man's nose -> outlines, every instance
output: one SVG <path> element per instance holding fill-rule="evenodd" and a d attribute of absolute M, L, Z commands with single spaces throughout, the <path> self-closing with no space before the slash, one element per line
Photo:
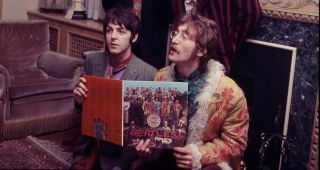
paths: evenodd
<path fill-rule="evenodd" d="M 177 44 L 178 43 L 180 39 L 178 35 L 174 36 L 173 36 L 171 40 L 172 45 L 173 44 Z"/>
<path fill-rule="evenodd" d="M 111 35 L 111 39 L 112 37 L 113 39 L 118 37 L 118 35 L 116 31 L 112 31 Z"/>

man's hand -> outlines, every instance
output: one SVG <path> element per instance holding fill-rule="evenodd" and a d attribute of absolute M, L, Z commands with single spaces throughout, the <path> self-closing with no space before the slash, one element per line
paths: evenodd
<path fill-rule="evenodd" d="M 79 82 L 73 91 L 74 95 L 75 95 L 75 99 L 77 103 L 82 104 L 84 99 L 85 97 L 86 99 L 88 90 L 85 85 L 86 81 L 84 77 L 80 77 Z"/>
<path fill-rule="evenodd" d="M 144 140 L 140 140 L 138 144 L 135 149 L 136 149 L 137 152 L 140 157 L 147 157 L 151 155 L 152 153 L 151 149 L 147 147 L 150 141 L 150 139 L 147 139 L 144 143 Z"/>
<path fill-rule="evenodd" d="M 174 150 L 174 155 L 176 159 L 176 163 L 179 168 L 187 169 L 191 169 L 192 167 L 193 160 L 192 149 L 189 147 L 175 147 Z"/>

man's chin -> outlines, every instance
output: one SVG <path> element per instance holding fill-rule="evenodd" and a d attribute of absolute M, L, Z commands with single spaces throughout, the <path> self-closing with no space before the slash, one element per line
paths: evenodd
<path fill-rule="evenodd" d="M 169 53 L 168 57 L 169 61 L 173 62 L 176 61 L 177 56 L 174 54 Z"/>
<path fill-rule="evenodd" d="M 115 55 L 119 54 L 119 51 L 114 50 L 110 50 L 109 53 L 113 55 Z"/>

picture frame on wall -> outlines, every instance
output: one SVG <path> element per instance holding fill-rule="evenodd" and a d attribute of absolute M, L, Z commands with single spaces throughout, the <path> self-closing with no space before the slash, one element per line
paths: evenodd
<path fill-rule="evenodd" d="M 278 1 L 270 0 L 259 0 L 262 10 L 264 16 L 283 19 L 297 21 L 312 23 L 319 23 L 319 0 L 289 0 L 291 1 L 285 0 L 276 0 Z"/>

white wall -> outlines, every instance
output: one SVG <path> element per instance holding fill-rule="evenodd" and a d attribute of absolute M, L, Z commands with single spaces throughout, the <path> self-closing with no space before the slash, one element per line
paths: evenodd
<path fill-rule="evenodd" d="M 2 16 L 1 20 L 26 20 L 28 19 L 27 15 L 27 11 L 30 10 L 38 9 L 38 0 L 2 0 Z"/>

